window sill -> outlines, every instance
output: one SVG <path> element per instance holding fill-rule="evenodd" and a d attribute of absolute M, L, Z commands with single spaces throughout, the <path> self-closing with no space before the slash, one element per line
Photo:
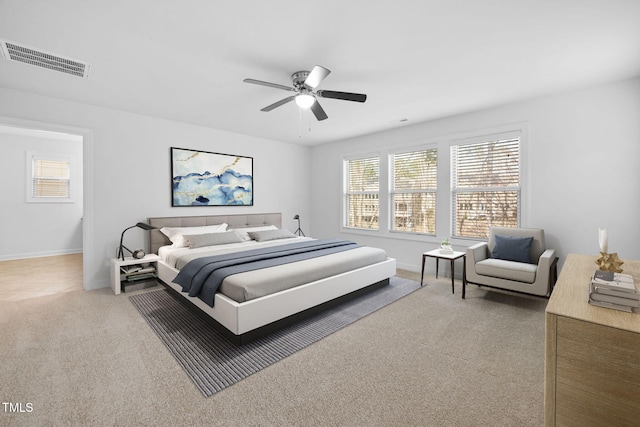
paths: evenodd
<path fill-rule="evenodd" d="M 353 228 L 341 227 L 341 233 L 380 238 L 424 242 L 436 242 L 440 241 L 434 235 L 421 233 L 413 233 L 392 231 L 357 229 Z"/>
<path fill-rule="evenodd" d="M 448 236 L 439 237 L 430 234 L 412 233 L 382 230 L 370 230 L 341 227 L 340 232 L 344 234 L 348 234 L 378 238 L 426 243 L 435 244 L 439 246 L 442 241 L 447 237 L 448 237 L 454 248 L 465 248 L 486 240 L 480 239 L 471 239 L 459 238 Z"/>
<path fill-rule="evenodd" d="M 67 198 L 28 198 L 25 203 L 46 204 L 71 204 L 76 202 L 75 200 Z"/>

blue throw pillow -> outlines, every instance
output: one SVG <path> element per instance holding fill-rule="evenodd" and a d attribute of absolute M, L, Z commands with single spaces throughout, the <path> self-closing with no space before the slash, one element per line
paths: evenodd
<path fill-rule="evenodd" d="M 525 263 L 531 263 L 530 256 L 530 250 L 533 239 L 533 237 L 516 237 L 499 235 L 495 235 L 494 238 L 495 241 L 493 250 L 490 257 L 494 258 Z"/>

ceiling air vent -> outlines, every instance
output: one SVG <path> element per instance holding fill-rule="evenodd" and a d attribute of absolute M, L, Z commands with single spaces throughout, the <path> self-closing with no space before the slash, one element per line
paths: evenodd
<path fill-rule="evenodd" d="M 0 48 L 5 59 L 19 62 L 79 77 L 87 79 L 90 65 L 77 60 L 40 50 L 39 49 L 0 39 Z"/>

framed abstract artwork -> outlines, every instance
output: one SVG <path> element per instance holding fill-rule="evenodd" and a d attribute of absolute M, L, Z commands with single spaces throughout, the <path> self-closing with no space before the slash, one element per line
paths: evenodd
<path fill-rule="evenodd" d="M 187 206 L 253 206 L 253 157 L 248 157 L 171 147 L 172 184 L 172 206 L 178 207 Z"/>

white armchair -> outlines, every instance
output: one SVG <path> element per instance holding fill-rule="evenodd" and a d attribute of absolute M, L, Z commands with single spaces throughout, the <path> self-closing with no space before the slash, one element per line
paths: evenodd
<path fill-rule="evenodd" d="M 462 295 L 465 299 L 466 283 L 539 296 L 549 297 L 557 279 L 557 259 L 554 249 L 546 249 L 545 244 L 544 230 L 539 229 L 498 227 L 491 227 L 489 241 L 478 243 L 466 249 L 466 269 Z M 512 238 L 532 238 L 528 258 L 521 253 L 518 261 L 509 258 L 511 254 L 504 256 L 505 242 L 517 242 L 526 244 L 525 240 Z M 496 240 L 500 242 L 496 250 Z M 506 247 L 508 253 L 510 243 Z"/>

